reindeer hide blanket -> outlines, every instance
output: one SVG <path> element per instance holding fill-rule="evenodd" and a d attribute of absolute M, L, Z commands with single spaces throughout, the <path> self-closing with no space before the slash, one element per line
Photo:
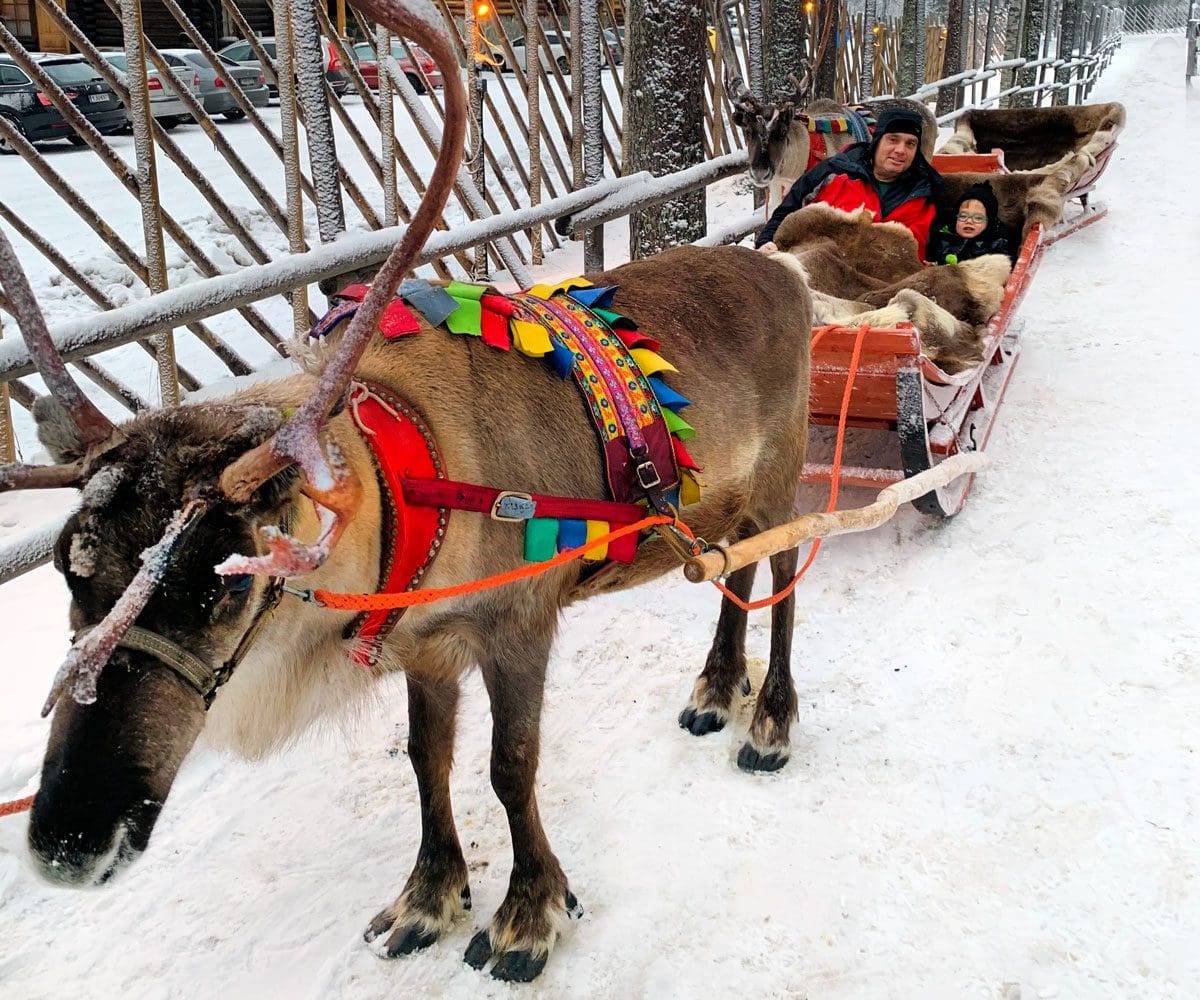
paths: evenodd
<path fill-rule="evenodd" d="M 952 375 L 982 361 L 982 331 L 1000 304 L 1011 268 L 1007 255 L 991 255 L 957 265 L 927 266 L 918 257 L 915 239 L 906 227 L 893 223 L 874 223 L 868 211 L 849 213 L 816 202 L 786 217 L 773 239 L 783 257 L 798 262 L 813 294 L 814 322 L 892 327 L 901 322 L 911 322 L 921 331 L 923 353 Z"/>

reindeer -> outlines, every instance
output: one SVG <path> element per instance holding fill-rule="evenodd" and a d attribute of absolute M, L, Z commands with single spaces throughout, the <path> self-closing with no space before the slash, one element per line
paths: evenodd
<path fill-rule="evenodd" d="M 777 187 L 782 196 L 809 167 L 812 135 L 807 126 L 812 119 L 844 114 L 849 110 L 867 111 L 874 119 L 889 108 L 902 106 L 918 112 L 923 120 L 921 151 L 927 159 L 932 157 L 937 134 L 937 122 L 925 104 L 913 100 L 889 98 L 870 100 L 849 109 L 829 99 L 808 100 L 812 79 L 811 69 L 805 61 L 803 80 L 789 74 L 793 93 L 782 93 L 776 104 L 764 103 L 754 96 L 740 76 L 725 80 L 725 90 L 733 105 L 732 117 L 735 125 L 743 130 L 748 156 L 750 181 L 760 188 Z M 822 160 L 834 155 L 857 141 L 851 131 L 823 133 L 825 146 L 816 156 Z"/>
<path fill-rule="evenodd" d="M 567 918 L 580 909 L 542 828 L 535 790 L 545 673 L 561 608 L 596 592 L 633 586 L 677 568 L 683 555 L 659 539 L 648 541 L 630 565 L 611 564 L 594 576 L 573 562 L 518 584 L 410 608 L 399 620 L 376 663 L 354 664 L 353 614 L 297 600 L 305 589 L 372 592 L 380 579 L 388 496 L 352 416 L 351 378 L 370 381 L 423 424 L 452 477 L 511 490 L 591 498 L 607 496 L 593 431 L 574 387 L 535 362 L 429 329 L 395 342 L 378 335 L 378 319 L 443 207 L 462 153 L 465 102 L 453 49 L 438 27 L 393 0 L 360 0 L 365 15 L 426 47 L 447 79 L 445 135 L 426 198 L 353 319 L 306 371 L 232 396 L 145 413 L 116 428 L 80 392 L 57 353 L 10 245 L 0 232 L 0 279 L 55 404 L 39 407 L 43 437 L 59 465 L 0 468 L 0 488 L 78 487 L 82 500 L 55 545 L 55 563 L 70 589 L 73 643 L 45 706 L 54 715 L 27 839 L 37 870 L 54 883 L 78 886 L 106 883 L 145 851 L 181 764 L 200 735 L 253 759 L 271 752 L 321 716 L 361 701 L 382 676 L 401 669 L 407 680 L 410 758 L 420 793 L 422 836 L 414 867 L 398 896 L 369 923 L 364 937 L 389 958 L 433 945 L 470 906 L 468 870 L 452 814 L 449 789 L 460 678 L 472 666 L 481 669 L 494 716 L 490 778 L 510 823 L 513 859 L 507 896 L 466 948 L 465 961 L 501 980 L 529 981 L 540 973 Z M 810 307 L 805 284 L 791 268 L 747 249 L 683 247 L 593 277 L 595 283 L 619 285 L 614 306 L 659 338 L 678 369 L 706 485 L 702 500 L 686 510 L 689 525 L 707 540 L 737 539 L 790 518 L 806 439 Z M 748 772 L 782 767 L 797 703 L 790 671 L 793 597 L 773 607 L 768 670 L 738 762 Z M 484 515 L 455 510 L 442 525 L 440 551 L 421 585 L 437 588 L 495 574 L 522 564 L 520 531 Z M 746 679 L 745 612 L 725 599 L 710 651 L 679 722 L 697 736 L 727 724 L 736 690 Z M 776 589 L 790 581 L 798 559 L 794 549 L 769 559 Z M 751 592 L 753 566 L 730 575 L 728 588 L 745 601 Z"/>

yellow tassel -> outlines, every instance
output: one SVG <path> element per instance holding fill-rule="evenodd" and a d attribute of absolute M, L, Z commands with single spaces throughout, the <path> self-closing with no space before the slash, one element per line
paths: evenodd
<path fill-rule="evenodd" d="M 586 544 L 609 533 L 610 529 L 608 522 L 591 520 L 586 520 Z M 584 556 L 585 561 L 604 561 L 607 557 L 608 544 L 606 543 L 590 550 Z"/>
<path fill-rule="evenodd" d="M 514 345 L 520 352 L 532 357 L 540 357 L 550 353 L 553 348 L 548 331 L 539 323 L 510 318 L 510 327 Z"/>
<path fill-rule="evenodd" d="M 662 371 L 677 372 L 677 369 L 656 353 L 644 348 L 632 348 L 630 353 L 644 376 L 648 377 Z"/>
<path fill-rule="evenodd" d="M 681 506 L 688 506 L 699 501 L 701 497 L 701 490 L 699 482 L 690 470 L 681 469 L 680 500 Z"/>
<path fill-rule="evenodd" d="M 547 299 L 557 292 L 570 290 L 574 288 L 583 288 L 592 287 L 592 283 L 580 277 L 576 277 L 554 284 L 535 284 L 528 289 L 528 294 L 538 298 Z"/>

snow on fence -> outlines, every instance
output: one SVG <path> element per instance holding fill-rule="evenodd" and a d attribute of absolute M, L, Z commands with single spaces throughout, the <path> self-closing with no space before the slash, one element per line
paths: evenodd
<path fill-rule="evenodd" d="M 298 129 L 289 128 L 288 75 L 283 73 L 282 136 L 276 136 L 233 81 L 229 89 L 258 132 L 267 135 L 287 169 L 286 212 L 243 164 L 245 185 L 267 216 L 288 234 L 292 253 L 269 255 L 217 192 L 204 189 L 204 179 L 166 132 L 149 121 L 138 122 L 139 168 L 135 173 L 86 122 L 72 121 L 87 143 L 160 227 L 191 259 L 201 277 L 169 290 L 149 260 L 124 243 L 37 151 L 0 118 L 0 132 L 83 223 L 102 236 L 121 262 L 154 293 L 120 308 L 55 246 L 23 223 L 19 214 L 0 197 L 0 216 L 102 310 L 51 328 L 65 359 L 101 390 L 131 411 L 148 404 L 101 367 L 95 357 L 120 345 L 139 344 L 189 392 L 201 386 L 198 378 L 171 358 L 163 362 L 172 338 L 184 329 L 213 352 L 232 374 L 247 374 L 252 368 L 208 323 L 236 309 L 247 326 L 281 355 L 286 337 L 268 322 L 258 308 L 276 297 L 288 298 L 297 330 L 313 319 L 305 297 L 308 285 L 379 264 L 398 240 L 410 215 L 403 196 L 423 190 L 416 166 L 396 139 L 377 156 L 326 84 L 325 98 L 362 157 L 390 179 L 383 163 L 399 164 L 411 183 L 369 199 L 337 156 L 332 130 L 315 125 L 311 102 L 297 101 L 293 113 L 307 127 L 310 160 L 322 155 L 322 141 L 334 152 L 324 186 L 335 185 L 338 203 L 343 190 L 362 214 L 363 232 L 337 233 L 338 215 L 299 167 Z M 419 263 L 440 276 L 467 272 L 472 263 L 466 252 L 482 246 L 522 284 L 532 233 L 559 245 L 553 222 L 566 219 L 571 235 L 597 236 L 604 223 L 739 173 L 745 166 L 721 91 L 723 46 L 714 46 L 706 127 L 712 160 L 668 176 L 603 177 L 577 191 L 561 163 L 560 186 L 547 183 L 550 199 L 531 205 L 500 184 L 511 204 L 501 212 L 492 193 L 472 186 L 466 171 L 460 173 L 458 215 L 449 217 L 429 241 Z M 1091 51 L 1068 59 L 1006 60 L 929 83 L 912 96 L 928 101 L 950 86 L 965 107 L 985 107 L 1024 93 L 1037 105 L 1058 97 L 1074 103 L 1084 101 L 1120 42 L 1116 34 Z M 223 274 L 158 200 L 152 167 L 143 170 L 141 146 L 152 130 L 155 147 L 175 162 L 244 247 L 254 263 Z M 367 88 L 356 68 L 350 73 L 374 121 L 387 123 L 387 91 L 393 82 L 413 129 L 431 150 L 436 150 L 441 103 L 432 92 L 420 98 L 396 59 L 388 57 L 380 68 L 381 103 Z M 8 401 L 29 409 L 37 392 L 20 380 L 34 371 L 23 342 L 2 326 L 5 303 L 0 299 L 0 445 L 13 453 Z M 48 561 L 54 527 L 0 549 L 0 584 Z M 55 15 L 67 36 L 120 92 L 135 101 L 146 92 L 145 72 L 132 72 L 128 85 L 106 70 L 107 63 L 61 12 Z M 520 155 L 511 135 L 521 124 L 519 99 L 502 83 L 512 129 L 501 133 L 508 156 L 507 171 L 493 170 L 499 183 L 519 175 Z M 738 240 L 760 224 L 758 213 L 731 221 L 699 242 L 707 245 Z M 972 99 L 999 72 L 1021 69 L 1035 72 L 1031 82 Z M 304 199 L 317 206 L 319 245 L 309 248 L 305 231 L 297 226 Z M 192 110 L 220 153 L 242 163 L 198 103 Z M 12 36 L 0 28 L 0 43 L 33 74 L 38 68 Z M 577 154 L 570 144 L 556 145 L 543 120 L 542 133 L 552 168 L 556 156 Z M 74 107 L 48 78 L 45 91 L 70 120 Z M 147 58 L 170 80 L 172 70 L 144 37 Z M 499 46 L 515 63 L 514 48 L 501 27 Z M 750 53 L 744 48 L 732 55 L 744 75 Z M 192 39 L 206 56 L 217 58 L 198 33 Z M 603 133 L 610 139 L 619 132 L 610 116 Z M 556 83 L 563 97 L 570 92 L 560 71 Z M 962 107 L 938 120 L 947 123 L 962 114 Z M 379 33 L 375 42 L 386 51 L 390 40 Z M 273 72 L 270 54 L 263 50 L 263 65 Z M 163 0 L 169 11 L 178 11 L 175 0 Z M 611 168 L 614 150 L 603 153 Z"/>

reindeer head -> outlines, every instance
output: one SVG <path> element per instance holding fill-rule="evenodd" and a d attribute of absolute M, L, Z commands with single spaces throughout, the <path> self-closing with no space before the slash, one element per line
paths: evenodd
<path fill-rule="evenodd" d="M 10 243 L 0 230 L 0 280 L 23 336 L 55 402 L 40 406 L 41 434 L 60 465 L 0 467 L 0 489 L 81 487 L 81 505 L 58 539 L 54 557 L 71 590 L 71 623 L 77 635 L 52 688 L 44 714 L 57 704 L 41 782 L 32 810 L 28 841 L 38 867 L 54 881 L 67 884 L 101 883 L 144 849 L 180 764 L 203 726 L 206 709 L 253 639 L 264 614 L 278 597 L 283 578 L 316 570 L 340 537 L 361 499 L 360 484 L 323 431 L 402 276 L 410 269 L 450 194 L 463 147 L 467 105 L 454 50 L 425 3 L 412 11 L 396 0 L 360 0 L 360 9 L 394 34 L 407 36 L 430 52 L 447 81 L 444 138 L 427 191 L 405 234 L 376 276 L 377 280 L 303 404 L 289 417 L 268 406 L 209 403 L 149 413 L 118 429 L 81 393 L 55 347 Z M 290 536 L 288 520 L 301 492 L 314 502 L 321 521 L 317 542 L 307 545 Z"/>
<path fill-rule="evenodd" d="M 804 81 L 798 81 L 794 75 L 788 77 L 794 89 L 790 94 L 783 94 L 777 104 L 768 104 L 758 100 L 750 91 L 741 78 L 726 80 L 725 89 L 734 107 L 732 117 L 735 125 L 742 129 L 746 141 L 750 179 L 756 186 L 765 187 L 774 178 L 788 143 L 796 140 L 791 134 L 793 121 L 798 108 L 803 107 L 807 97 L 811 77 L 806 67 Z"/>

